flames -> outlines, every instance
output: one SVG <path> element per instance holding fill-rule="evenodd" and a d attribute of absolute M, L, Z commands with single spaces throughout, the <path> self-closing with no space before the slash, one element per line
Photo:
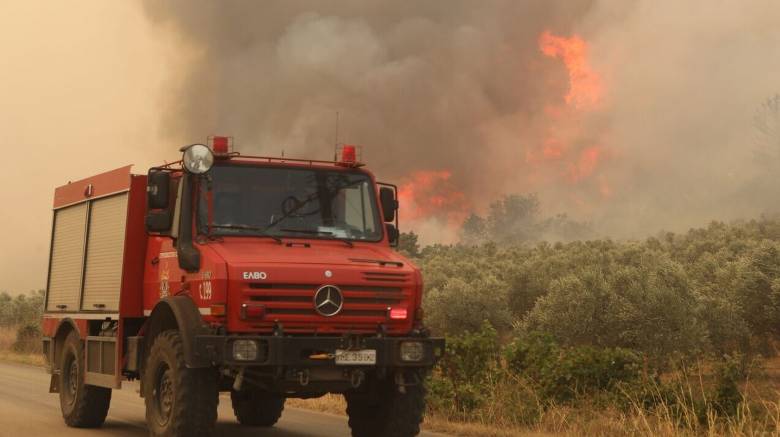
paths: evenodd
<path fill-rule="evenodd" d="M 565 93 L 558 96 L 551 96 L 547 105 L 540 109 L 541 131 L 537 146 L 525 147 L 516 164 L 518 171 L 525 174 L 525 186 L 518 186 L 517 192 L 534 192 L 550 186 L 577 187 L 576 191 L 565 188 L 570 194 L 570 208 L 586 211 L 594 200 L 607 199 L 613 195 L 613 190 L 602 170 L 605 162 L 613 158 L 609 148 L 605 147 L 605 133 L 584 131 L 591 117 L 598 115 L 604 106 L 604 85 L 602 77 L 591 65 L 589 47 L 586 41 L 578 35 L 561 36 L 545 30 L 538 37 L 539 55 L 560 61 L 567 75 L 568 81 Z M 450 170 L 428 170 L 413 171 L 399 189 L 399 199 L 402 203 L 404 217 L 414 224 L 433 220 L 443 226 L 457 229 L 474 207 L 485 207 L 473 203 L 464 193 Z"/>
<path fill-rule="evenodd" d="M 593 71 L 588 60 L 588 46 L 580 36 L 564 37 L 554 35 L 547 30 L 539 36 L 539 49 L 546 56 L 559 59 L 563 62 L 567 70 L 569 79 L 569 90 L 565 98 L 567 104 L 579 110 L 588 110 L 597 108 L 602 101 L 603 88 L 600 76 Z"/>
<path fill-rule="evenodd" d="M 591 67 L 589 56 L 589 46 L 583 38 L 577 35 L 561 36 L 545 31 L 539 36 L 538 43 L 539 51 L 545 56 L 560 60 L 566 70 L 568 78 L 568 90 L 561 103 L 548 106 L 545 111 L 548 127 L 541 149 L 541 153 L 530 152 L 534 162 L 544 161 L 558 165 L 560 178 L 559 182 L 567 183 L 571 185 L 587 185 L 602 198 L 609 198 L 613 191 L 606 177 L 599 173 L 605 159 L 611 158 L 611 154 L 604 144 L 603 132 L 597 134 L 582 132 L 585 119 L 599 113 L 603 106 L 604 96 L 603 78 Z M 582 206 L 584 201 L 578 196 L 574 203 Z"/>
<path fill-rule="evenodd" d="M 459 190 L 453 180 L 451 170 L 423 170 L 414 172 L 399 188 L 398 194 L 399 200 L 403 206 L 403 212 L 405 219 L 416 221 L 433 218 L 450 225 L 459 225 L 468 213 L 471 206 L 463 192 Z"/>

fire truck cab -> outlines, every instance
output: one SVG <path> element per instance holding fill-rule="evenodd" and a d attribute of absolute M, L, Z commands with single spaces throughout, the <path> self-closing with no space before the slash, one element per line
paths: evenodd
<path fill-rule="evenodd" d="M 315 398 L 331 392 L 345 395 L 352 436 L 412 436 L 418 433 L 424 409 L 424 377 L 444 352 L 444 339 L 430 337 L 421 317 L 423 283 L 419 268 L 391 248 L 398 240 L 397 188 L 376 182 L 360 161 L 358 148 L 341 146 L 334 161 L 324 161 L 244 156 L 232 151 L 232 138 L 211 136 L 209 145 L 195 144 L 182 148 L 183 159 L 136 176 L 128 166 L 56 188 L 54 199 L 54 214 L 43 326 L 44 352 L 51 377 L 50 391 L 59 394 L 64 421 L 71 427 L 99 427 L 107 417 L 112 389 L 121 389 L 123 381 L 139 379 L 150 433 L 155 436 L 208 436 L 214 433 L 219 392 L 229 392 L 236 419 L 245 426 L 273 426 L 280 417 L 286 398 Z"/>

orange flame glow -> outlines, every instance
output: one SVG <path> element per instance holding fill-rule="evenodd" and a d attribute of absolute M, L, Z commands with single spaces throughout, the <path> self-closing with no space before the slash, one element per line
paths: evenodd
<path fill-rule="evenodd" d="M 570 166 L 569 173 L 569 180 L 572 182 L 576 182 L 592 175 L 595 171 L 602 153 L 600 146 L 594 146 L 583 149 L 580 153 L 578 161 Z"/>
<path fill-rule="evenodd" d="M 406 182 L 399 187 L 398 197 L 404 212 L 404 217 L 413 221 L 430 218 L 437 218 L 445 222 L 449 225 L 459 225 L 468 213 L 470 205 L 462 191 L 458 190 L 451 178 L 453 174 L 448 170 L 441 170 L 435 171 L 423 170 L 414 172 Z"/>
<path fill-rule="evenodd" d="M 603 133 L 598 135 L 598 139 L 593 139 L 593 132 L 587 133 L 581 130 L 591 113 L 601 111 L 604 91 L 602 78 L 589 64 L 589 48 L 587 42 L 578 35 L 560 36 L 546 31 L 540 34 L 538 41 L 539 50 L 543 55 L 560 60 L 567 71 L 569 88 L 563 99 L 565 103 L 549 105 L 544 109 L 548 124 L 547 131 L 537 151 L 526 152 L 526 163 L 535 166 L 545 166 L 547 175 L 554 175 L 555 180 L 547 183 L 563 182 L 575 185 L 584 185 L 586 190 L 592 190 L 603 199 L 611 197 L 613 190 L 603 172 L 604 161 L 613 158 L 609 148 L 605 147 Z M 587 207 L 585 198 L 577 197 L 574 202 L 583 208 Z"/>
<path fill-rule="evenodd" d="M 603 173 L 605 162 L 614 158 L 603 134 L 587 131 L 589 117 L 603 109 L 603 85 L 601 76 L 590 66 L 588 55 L 588 45 L 579 35 L 561 36 L 545 31 L 538 37 L 538 47 L 542 55 L 559 60 L 568 74 L 568 90 L 561 96 L 554 96 L 556 103 L 545 106 L 542 114 L 543 125 L 538 137 L 538 147 L 524 147 L 524 162 L 521 166 L 525 184 L 519 189 L 533 191 L 551 184 L 577 185 L 579 190 L 571 190 L 571 203 L 581 210 L 587 210 L 595 195 L 605 200 L 613 196 L 613 188 Z M 430 219 L 435 220 L 435 225 L 453 229 L 460 227 L 474 207 L 483 207 L 478 199 L 471 200 L 460 188 L 449 169 L 412 171 L 400 186 L 398 194 L 401 204 L 402 220 L 408 220 L 415 225 L 428 224 Z"/>
<path fill-rule="evenodd" d="M 547 30 L 539 36 L 539 48 L 544 55 L 562 60 L 568 72 L 569 80 L 569 91 L 565 98 L 567 104 L 578 109 L 591 109 L 597 107 L 601 100 L 603 89 L 600 77 L 592 69 L 588 61 L 588 47 L 585 41 L 578 36 L 564 37 L 554 35 Z"/>

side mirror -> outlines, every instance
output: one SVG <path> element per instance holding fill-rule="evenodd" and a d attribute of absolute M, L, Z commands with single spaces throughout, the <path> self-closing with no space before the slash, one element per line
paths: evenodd
<path fill-rule="evenodd" d="M 398 246 L 400 234 L 397 228 L 392 224 L 386 224 L 386 230 L 388 237 L 388 239 L 390 246 L 394 247 Z"/>
<path fill-rule="evenodd" d="M 145 222 L 147 232 L 154 233 L 163 233 L 168 231 L 172 228 L 173 216 L 173 208 L 171 208 L 171 191 L 172 179 L 170 171 L 156 170 L 151 170 L 148 175 L 147 180 L 147 206 Z"/>
<path fill-rule="evenodd" d="M 394 189 L 389 187 L 380 187 L 380 202 L 382 207 L 383 213 L 383 218 L 385 222 L 394 222 L 399 205 L 396 199 L 396 194 Z"/>
<path fill-rule="evenodd" d="M 147 181 L 147 195 L 148 209 L 165 209 L 169 207 L 170 196 L 171 174 L 167 171 L 153 170 L 149 172 Z"/>

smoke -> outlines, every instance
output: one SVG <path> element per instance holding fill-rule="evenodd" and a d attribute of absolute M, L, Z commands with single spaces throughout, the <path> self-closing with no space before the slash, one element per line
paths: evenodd
<path fill-rule="evenodd" d="M 568 213 L 570 217 L 591 222 L 602 234 L 619 237 L 648 235 L 662 228 L 680 230 L 716 219 L 749 218 L 778 209 L 780 162 L 780 104 L 771 98 L 780 91 L 780 4 L 773 0 L 663 2 L 648 0 L 515 1 L 511 0 L 387 2 L 363 0 L 323 1 L 147 1 L 142 4 L 92 0 L 70 3 L 35 0 L 0 4 L 0 45 L 5 63 L 0 83 L 4 162 L 0 188 L 0 228 L 5 232 L 0 259 L 1 287 L 16 291 L 45 286 L 53 187 L 133 162 L 138 172 L 165 159 L 175 159 L 178 146 L 216 134 L 230 134 L 244 153 L 331 158 L 339 113 L 339 141 L 364 145 L 363 158 L 381 179 L 398 183 L 403 196 L 402 228 L 421 230 L 424 243 L 456 239 L 458 221 L 473 210 L 483 213 L 491 202 L 508 193 L 538 193 L 545 214 Z"/>
<path fill-rule="evenodd" d="M 468 201 L 448 202 L 440 209 L 408 204 L 409 218 L 420 219 L 414 211 L 428 210 L 430 219 L 445 222 L 464 213 L 451 208 L 480 208 L 505 191 L 503 178 L 520 170 L 507 164 L 523 158 L 522 144 L 493 145 L 485 133 L 495 121 L 519 115 L 530 125 L 537 110 L 566 92 L 566 84 L 550 80 L 547 74 L 558 67 L 538 55 L 537 35 L 550 26 L 568 33 L 575 20 L 587 9 L 589 1 L 576 1 L 557 6 L 544 2 L 491 1 L 477 7 L 472 1 L 383 2 L 361 1 L 235 2 L 225 3 L 178 1 L 145 3 L 149 17 L 199 55 L 179 66 L 175 82 L 182 84 L 168 103 L 173 110 L 165 123 L 168 136 L 182 142 L 215 133 L 233 134 L 239 149 L 246 153 L 331 158 L 336 134 L 336 112 L 339 116 L 339 141 L 364 145 L 363 157 L 381 178 L 404 184 L 426 178 L 415 173 L 446 174 L 443 185 L 417 191 L 439 198 L 462 198 Z M 502 167 L 498 174 L 490 174 L 496 166 Z M 437 189 L 461 193 L 435 193 Z M 411 200 L 428 203 L 428 197 Z M 526 128 L 518 124 L 517 133 Z"/>
<path fill-rule="evenodd" d="M 370 1 L 218 2 L 176 0 L 145 3 L 147 15 L 195 55 L 175 66 L 174 81 L 180 85 L 167 101 L 166 136 L 182 142 L 214 133 L 232 134 L 244 152 L 329 157 L 334 141 L 336 112 L 340 113 L 339 141 L 365 145 L 364 158 L 381 177 L 405 184 L 412 225 L 425 230 L 446 229 L 426 236 L 430 239 L 453 239 L 452 218 L 484 207 L 506 193 L 537 192 L 549 213 L 566 212 L 578 219 L 592 221 L 603 235 L 638 236 L 664 228 L 676 230 L 711 220 L 749 217 L 768 211 L 778 190 L 767 187 L 766 167 L 756 160 L 753 117 L 760 104 L 780 89 L 780 26 L 780 4 L 774 1 L 672 2 L 608 0 L 554 2 L 470 1 L 384 2 Z"/>

